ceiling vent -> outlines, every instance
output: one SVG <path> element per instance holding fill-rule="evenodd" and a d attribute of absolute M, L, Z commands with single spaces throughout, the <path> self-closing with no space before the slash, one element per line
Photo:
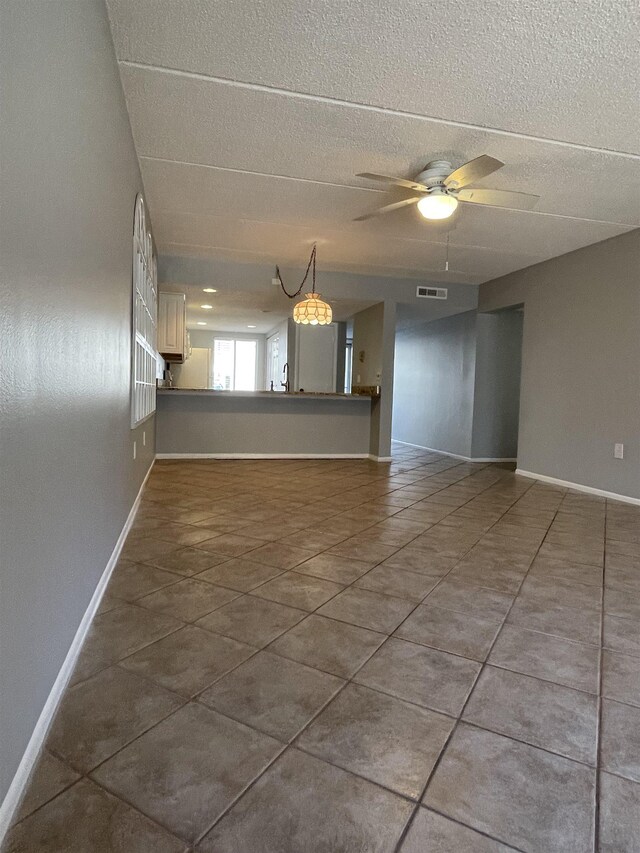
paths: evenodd
<path fill-rule="evenodd" d="M 418 286 L 416 290 L 416 296 L 422 298 L 443 299 L 447 300 L 448 288 L 437 288 L 425 286 Z"/>

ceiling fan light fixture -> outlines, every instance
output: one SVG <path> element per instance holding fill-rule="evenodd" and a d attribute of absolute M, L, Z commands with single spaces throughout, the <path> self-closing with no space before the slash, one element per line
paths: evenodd
<path fill-rule="evenodd" d="M 332 309 L 330 305 L 321 299 L 321 294 L 314 292 L 305 294 L 306 298 L 295 305 L 293 311 L 293 319 L 297 324 L 310 325 L 329 325 L 332 321 Z"/>
<path fill-rule="evenodd" d="M 418 209 L 424 218 L 434 220 L 446 219 L 454 213 L 458 205 L 458 201 L 454 196 L 442 191 L 433 191 L 420 199 L 417 204 Z"/>

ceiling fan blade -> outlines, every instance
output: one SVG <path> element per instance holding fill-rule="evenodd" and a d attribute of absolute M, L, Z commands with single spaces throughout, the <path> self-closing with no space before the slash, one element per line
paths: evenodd
<path fill-rule="evenodd" d="M 458 201 L 525 210 L 530 210 L 534 208 L 540 197 L 535 195 L 523 193 L 488 189 L 479 189 L 465 188 L 456 193 Z"/>
<path fill-rule="evenodd" d="M 392 176 L 381 175 L 373 173 L 359 173 L 355 176 L 373 180 L 393 184 L 414 190 L 426 191 L 429 189 L 425 185 L 408 180 Z"/>
<path fill-rule="evenodd" d="M 371 213 L 362 215 L 354 219 L 353 221 L 362 221 L 381 215 L 391 212 L 416 203 L 420 200 L 420 196 L 416 196 L 397 202 L 385 206 Z"/>
<path fill-rule="evenodd" d="M 444 181 L 445 187 L 452 188 L 460 188 L 481 179 L 503 167 L 504 163 L 494 158 L 487 155 L 481 155 L 481 156 L 461 166 L 452 172 Z"/>

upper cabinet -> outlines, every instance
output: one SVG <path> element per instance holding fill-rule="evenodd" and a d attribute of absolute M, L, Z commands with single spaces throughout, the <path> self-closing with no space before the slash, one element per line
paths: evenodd
<path fill-rule="evenodd" d="M 158 327 L 157 332 L 158 350 L 165 360 L 171 362 L 183 363 L 189 356 L 189 346 L 188 333 L 186 327 L 186 298 L 184 293 L 160 292 L 158 303 Z"/>

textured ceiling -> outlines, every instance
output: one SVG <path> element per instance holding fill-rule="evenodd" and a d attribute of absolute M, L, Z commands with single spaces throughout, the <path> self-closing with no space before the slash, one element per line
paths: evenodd
<path fill-rule="evenodd" d="M 640 226 L 640 157 L 635 153 L 640 135 L 640 78 L 637 50 L 639 22 L 635 0 L 489 0 L 481 4 L 458 0 L 366 0 L 241 0 L 108 0 L 114 42 L 159 251 L 249 262 L 301 265 L 316 240 L 320 265 L 325 269 L 476 284 Z M 446 224 L 426 223 L 413 208 L 366 222 L 353 222 L 354 217 L 404 195 L 404 191 L 383 192 L 379 185 L 354 177 L 360 170 L 412 176 L 430 159 L 445 157 L 457 165 L 486 152 L 508 164 L 481 185 L 538 194 L 542 197 L 534 213 L 463 205 Z M 443 273 L 448 240 L 450 273 Z"/>

